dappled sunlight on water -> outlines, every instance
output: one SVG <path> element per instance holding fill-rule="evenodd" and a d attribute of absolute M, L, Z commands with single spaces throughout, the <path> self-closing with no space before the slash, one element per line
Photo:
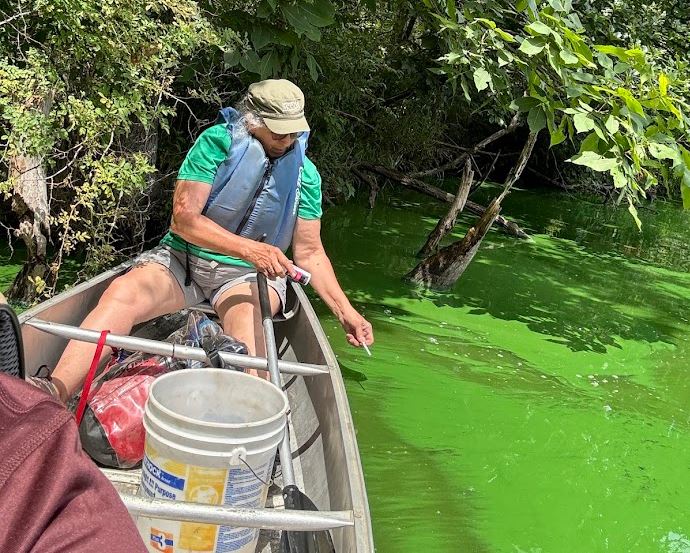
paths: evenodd
<path fill-rule="evenodd" d="M 373 213 L 353 204 L 326 212 L 324 238 L 344 286 L 355 303 L 374 324 L 377 340 L 370 357 L 346 345 L 336 321 L 316 302 L 344 370 L 364 463 L 378 552 L 459 551 L 514 552 L 687 551 L 689 530 L 686 501 L 690 488 L 685 476 L 690 465 L 690 380 L 685 375 L 688 364 L 690 258 L 684 250 L 690 236 L 690 217 L 675 206 L 662 204 L 643 212 L 643 233 L 638 233 L 627 212 L 555 194 L 517 191 L 503 210 L 533 232 L 533 241 L 518 241 L 492 231 L 470 268 L 452 290 L 440 294 L 405 285 L 399 278 L 417 263 L 414 256 L 444 208 L 433 211 L 411 194 L 404 200 L 381 198 Z M 462 235 L 469 219 L 462 218 L 455 237 Z"/>

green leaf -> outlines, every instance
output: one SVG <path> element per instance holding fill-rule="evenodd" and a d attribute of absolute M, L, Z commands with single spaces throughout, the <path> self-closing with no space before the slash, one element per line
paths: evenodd
<path fill-rule="evenodd" d="M 248 51 L 241 57 L 240 62 L 241 66 L 246 70 L 250 72 L 260 74 L 259 65 L 259 57 L 257 53 L 252 50 Z"/>
<path fill-rule="evenodd" d="M 489 83 L 492 81 L 491 76 L 485 68 L 481 67 L 474 71 L 473 76 L 475 85 L 478 91 L 482 91 L 489 87 Z"/>
<path fill-rule="evenodd" d="M 679 160 L 680 156 L 678 150 L 668 145 L 656 142 L 651 142 L 648 146 L 649 153 L 656 159 L 661 160 L 667 159 L 672 160 Z"/>
<path fill-rule="evenodd" d="M 319 41 L 322 33 L 317 28 L 329 26 L 334 22 L 335 9 L 330 0 L 314 0 L 313 3 L 298 2 L 294 4 L 281 5 L 280 8 L 289 24 L 292 26 L 299 35 L 305 34 L 310 40 Z"/>
<path fill-rule="evenodd" d="M 660 94 L 663 96 L 667 96 L 668 92 L 669 79 L 667 75 L 664 73 L 660 73 L 659 76 L 659 86 Z"/>
<path fill-rule="evenodd" d="M 569 65 L 576 64 L 580 61 L 576 55 L 570 51 L 565 49 L 560 51 L 559 55 L 563 62 Z"/>
<path fill-rule="evenodd" d="M 239 51 L 235 49 L 227 51 L 226 50 L 223 54 L 224 63 L 227 68 L 231 68 L 236 66 L 240 61 L 241 55 Z"/>
<path fill-rule="evenodd" d="M 554 146 L 559 144 L 565 141 L 567 137 L 566 136 L 562 128 L 558 127 L 551 133 L 550 140 L 550 146 Z"/>
<path fill-rule="evenodd" d="M 619 167 L 616 167 L 611 170 L 611 174 L 613 178 L 614 183 L 614 187 L 618 189 L 624 188 L 627 184 L 627 180 L 624 173 L 620 169 Z"/>
<path fill-rule="evenodd" d="M 496 34 L 506 42 L 513 43 L 517 42 L 513 35 L 499 28 L 497 28 L 494 30 Z"/>
<path fill-rule="evenodd" d="M 260 2 L 257 8 L 256 13 L 256 17 L 260 19 L 268 19 L 273 15 L 275 7 L 269 1 L 263 0 L 265 1 Z"/>
<path fill-rule="evenodd" d="M 614 63 L 613 62 L 609 56 L 603 53 L 599 52 L 598 54 L 597 52 L 597 59 L 601 66 L 610 71 L 613 71 L 614 67 Z"/>
<path fill-rule="evenodd" d="M 519 48 L 520 51 L 531 57 L 536 55 L 543 51 L 545 44 L 543 37 L 533 37 L 528 39 L 523 40 Z"/>
<path fill-rule="evenodd" d="M 468 102 L 471 102 L 471 97 L 468 84 L 464 76 L 460 79 L 461 87 L 462 89 L 465 97 Z"/>
<path fill-rule="evenodd" d="M 527 120 L 531 133 L 537 133 L 541 130 L 546 126 L 546 116 L 541 106 L 534 106 L 529 112 Z"/>
<path fill-rule="evenodd" d="M 578 133 L 587 132 L 593 130 L 595 126 L 595 123 L 592 118 L 588 113 L 584 113 L 580 112 L 573 116 L 573 123 L 577 132 Z"/>
<path fill-rule="evenodd" d="M 272 34 L 269 28 L 264 26 L 259 26 L 252 30 L 251 35 L 251 40 L 255 50 L 261 50 L 263 47 L 272 42 Z"/>
<path fill-rule="evenodd" d="M 566 87 L 566 93 L 569 98 L 577 98 L 582 95 L 584 94 L 584 88 L 578 85 L 572 85 Z"/>
<path fill-rule="evenodd" d="M 495 22 L 485 18 L 477 18 L 474 20 L 483 24 L 488 28 L 492 29 L 496 29 L 496 24 Z"/>
<path fill-rule="evenodd" d="M 553 33 L 553 30 L 549 26 L 544 23 L 540 21 L 536 21 L 524 27 L 528 32 L 533 35 L 549 35 Z"/>
<path fill-rule="evenodd" d="M 629 197 L 628 200 L 629 204 L 628 209 L 628 210 L 632 216 L 639 230 L 641 231 L 642 225 L 640 219 L 639 219 L 637 210 L 632 201 Z"/>
<path fill-rule="evenodd" d="M 447 12 L 449 19 L 453 20 L 454 22 L 456 19 L 456 8 L 455 1 L 453 0 L 446 0 L 446 4 Z"/>
<path fill-rule="evenodd" d="M 614 158 L 607 158 L 591 151 L 587 151 L 578 154 L 567 160 L 575 164 L 588 167 L 595 171 L 602 172 L 610 171 L 611 170 L 618 165 L 618 161 Z"/>
<path fill-rule="evenodd" d="M 599 52 L 605 54 L 612 55 L 626 62 L 629 58 L 627 54 L 625 49 L 621 47 L 609 45 L 595 45 L 594 48 Z"/>
<path fill-rule="evenodd" d="M 681 185 L 681 193 L 683 204 L 684 209 L 690 209 L 690 187 L 684 181 Z M 689 176 L 687 180 L 690 180 Z"/>
<path fill-rule="evenodd" d="M 280 57 L 277 51 L 271 50 L 261 57 L 258 66 L 258 72 L 263 80 L 264 79 L 275 76 L 279 73 L 281 65 L 280 61 Z"/>
<path fill-rule="evenodd" d="M 599 141 L 599 137 L 596 132 L 592 132 L 583 140 L 580 146 L 580 152 L 590 151 L 597 152 L 598 148 Z"/>
<path fill-rule="evenodd" d="M 629 90 L 619 87 L 616 92 L 617 95 L 625 101 L 626 105 L 630 111 L 639 115 L 644 116 L 644 111 L 642 106 L 638 100 L 634 98 L 633 94 Z"/>
<path fill-rule="evenodd" d="M 498 58 L 498 67 L 502 67 L 511 63 L 514 59 L 513 54 L 508 51 L 503 49 L 499 49 L 497 54 Z"/>
<path fill-rule="evenodd" d="M 611 115 L 610 114 L 605 123 L 605 127 L 611 134 L 615 134 L 618 132 L 619 128 L 619 120 L 615 116 Z"/>
<path fill-rule="evenodd" d="M 529 96 L 523 96 L 513 101 L 520 112 L 524 113 L 529 112 L 533 108 L 541 104 L 541 100 L 537 98 Z"/>
<path fill-rule="evenodd" d="M 319 68 L 317 62 L 312 54 L 307 54 L 307 65 L 312 79 L 315 83 L 318 79 L 319 73 Z"/>

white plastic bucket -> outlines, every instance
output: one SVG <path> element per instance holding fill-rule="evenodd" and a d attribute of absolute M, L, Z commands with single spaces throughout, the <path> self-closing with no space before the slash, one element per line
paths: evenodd
<path fill-rule="evenodd" d="M 268 488 L 264 483 L 270 478 L 277 447 L 283 436 L 288 405 L 286 394 L 272 383 L 243 373 L 222 369 L 199 368 L 172 372 L 157 379 L 151 386 L 143 420 L 146 431 L 145 455 L 142 466 L 141 496 L 250 508 L 261 508 L 265 504 Z M 149 551 L 160 553 L 254 553 L 260 530 L 139 517 L 136 523 Z"/>

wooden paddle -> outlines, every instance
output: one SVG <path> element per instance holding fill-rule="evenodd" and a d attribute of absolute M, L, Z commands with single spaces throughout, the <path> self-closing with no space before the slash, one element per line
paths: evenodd
<path fill-rule="evenodd" d="M 288 421 L 286 416 L 285 433 L 279 447 L 279 455 L 283 476 L 284 486 L 282 493 L 286 509 L 305 510 L 317 511 L 315 504 L 303 493 L 296 486 L 290 446 Z M 268 287 L 266 276 L 262 273 L 257 273 L 257 280 L 268 367 L 272 382 L 281 388 L 281 381 L 278 366 L 278 359 Z M 281 538 L 281 553 L 335 553 L 335 548 L 329 530 L 321 531 L 283 531 Z"/>

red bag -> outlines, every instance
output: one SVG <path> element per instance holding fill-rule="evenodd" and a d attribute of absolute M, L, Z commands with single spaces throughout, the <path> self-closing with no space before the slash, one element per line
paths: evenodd
<path fill-rule="evenodd" d="M 84 417 L 80 425 L 80 435 L 84 449 L 96 461 L 107 466 L 117 468 L 132 468 L 143 460 L 145 435 L 143 420 L 144 409 L 150 387 L 155 378 L 174 369 L 169 359 L 161 356 L 147 356 L 140 354 L 133 354 L 120 363 L 115 364 L 106 369 L 106 375 L 96 387 L 90 392 Z"/>

